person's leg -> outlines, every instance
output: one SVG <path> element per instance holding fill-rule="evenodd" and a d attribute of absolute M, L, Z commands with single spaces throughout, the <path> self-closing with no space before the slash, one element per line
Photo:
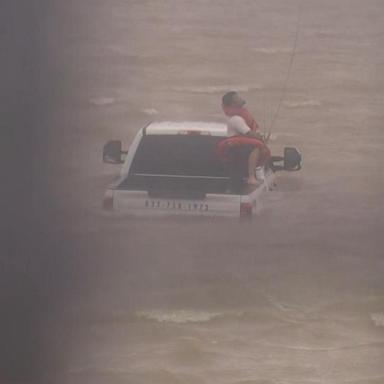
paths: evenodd
<path fill-rule="evenodd" d="M 257 146 L 250 154 L 248 160 L 248 181 L 247 179 L 248 184 L 254 185 L 257 184 L 257 180 L 255 176 L 255 170 L 258 164 L 260 157 L 260 150 Z"/>
<path fill-rule="evenodd" d="M 263 146 L 260 150 L 260 163 L 257 165 L 263 165 L 268 161 L 271 156 L 270 150 L 269 150 L 267 146 Z"/>

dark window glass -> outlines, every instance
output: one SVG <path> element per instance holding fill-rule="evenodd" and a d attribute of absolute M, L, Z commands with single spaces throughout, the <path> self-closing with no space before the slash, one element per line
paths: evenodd
<path fill-rule="evenodd" d="M 215 152 L 216 143 L 223 137 L 219 137 L 204 135 L 149 135 L 143 137 L 135 156 L 131 167 L 130 174 L 146 174 L 169 175 L 192 176 L 220 177 L 228 175 L 225 168 L 218 158 Z"/>

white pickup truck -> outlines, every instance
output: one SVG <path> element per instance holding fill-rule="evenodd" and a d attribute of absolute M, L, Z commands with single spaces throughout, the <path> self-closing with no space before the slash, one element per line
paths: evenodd
<path fill-rule="evenodd" d="M 103 202 L 103 209 L 142 216 L 146 215 L 173 214 L 250 218 L 258 211 L 260 195 L 271 186 L 277 169 L 295 170 L 300 168 L 301 156 L 295 148 L 285 148 L 285 157 L 273 157 L 271 162 L 265 170 L 265 181 L 251 190 L 243 180 L 246 176 L 246 159 L 243 167 L 234 171 L 220 161 L 215 150 L 218 141 L 226 138 L 226 125 L 221 123 L 195 122 L 154 122 L 139 130 L 127 152 L 122 150 L 121 141 L 113 140 L 106 143 L 103 150 L 103 161 L 109 163 L 123 163 L 119 179 L 107 189 Z"/>

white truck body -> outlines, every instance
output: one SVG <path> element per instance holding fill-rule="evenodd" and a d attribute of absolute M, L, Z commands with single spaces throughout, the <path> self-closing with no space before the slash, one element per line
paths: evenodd
<path fill-rule="evenodd" d="M 262 183 L 248 192 L 234 193 L 227 189 L 229 177 L 220 167 L 219 162 L 215 163 L 211 172 L 206 168 L 210 168 L 210 157 L 215 162 L 214 143 L 226 137 L 226 125 L 218 123 L 196 122 L 156 122 L 150 124 L 139 131 L 132 142 L 121 169 L 120 178 L 106 190 L 103 204 L 104 208 L 115 212 L 137 216 L 184 215 L 240 217 L 250 217 L 261 209 L 260 196 L 273 183 L 274 175 L 273 171 L 266 171 L 266 180 Z M 170 166 L 160 164 L 163 160 L 161 156 L 167 157 L 170 152 L 178 152 L 180 166 L 174 163 L 177 156 L 169 161 Z M 188 161 L 183 165 L 183 150 Z M 163 142 L 166 148 L 161 148 Z M 195 162 L 199 163 L 195 169 Z"/>

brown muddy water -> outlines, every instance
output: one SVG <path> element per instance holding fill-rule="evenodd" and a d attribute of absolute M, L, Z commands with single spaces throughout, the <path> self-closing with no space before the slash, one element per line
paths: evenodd
<path fill-rule="evenodd" d="M 184 1 L 83 0 L 52 5 L 42 32 L 48 52 L 46 66 L 52 68 L 55 88 L 50 90 L 52 110 L 46 113 L 49 127 L 49 162 L 45 166 L 50 212 L 38 237 L 38 248 L 46 255 L 30 260 L 26 273 L 39 297 L 51 296 L 49 303 L 39 299 L 44 316 L 37 326 L 38 353 L 44 355 L 38 374 L 19 376 L 26 382 L 69 384 L 85 383 L 174 384 L 375 384 L 384 383 L 384 226 L 383 127 L 384 2 L 378 0 L 270 1 Z M 119 138 L 128 146 L 138 129 L 151 120 L 189 120 L 224 121 L 219 102 L 224 91 L 239 90 L 264 131 L 273 130 L 272 150 L 279 154 L 284 146 L 296 145 L 303 152 L 304 166 L 300 172 L 279 174 L 276 189 L 263 196 L 263 209 L 253 222 L 241 225 L 236 220 L 187 218 L 145 219 L 104 215 L 100 207 L 104 190 L 118 174 L 118 167 L 101 163 L 101 149 L 105 140 Z M 291 60 L 292 64 L 285 94 L 283 90 Z M 27 299 L 32 303 L 37 300 L 32 292 Z M 283 100 L 276 120 L 276 109 Z"/>

